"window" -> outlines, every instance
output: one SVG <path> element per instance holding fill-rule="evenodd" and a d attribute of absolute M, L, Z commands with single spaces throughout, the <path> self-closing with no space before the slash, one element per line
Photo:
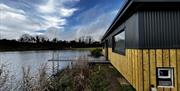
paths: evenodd
<path fill-rule="evenodd" d="M 164 68 L 157 68 L 157 73 L 158 71 L 157 76 L 158 74 L 157 79 L 158 88 L 159 87 L 163 87 L 164 88 L 169 87 L 167 88 L 172 87 L 173 87 L 173 75 L 174 77 L 173 72 L 173 68 L 169 68 L 168 67 Z"/>
<path fill-rule="evenodd" d="M 123 29 L 122 31 L 114 36 L 113 37 L 113 51 L 117 53 L 124 54 L 125 54 L 125 32 Z"/>

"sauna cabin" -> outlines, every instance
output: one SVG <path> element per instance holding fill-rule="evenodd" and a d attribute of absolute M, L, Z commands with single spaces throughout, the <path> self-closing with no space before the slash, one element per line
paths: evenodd
<path fill-rule="evenodd" d="M 180 91 L 180 0 L 126 0 L 123 6 L 119 11 L 117 15 L 112 23 L 104 35 L 102 39 L 103 45 L 104 43 L 103 52 L 104 56 L 109 60 L 114 67 L 118 70 L 137 91 L 150 91 L 154 89 L 158 91 Z"/>

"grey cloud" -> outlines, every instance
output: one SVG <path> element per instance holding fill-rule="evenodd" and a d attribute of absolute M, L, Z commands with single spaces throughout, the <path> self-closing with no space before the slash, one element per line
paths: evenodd
<path fill-rule="evenodd" d="M 102 14 L 98 17 L 95 18 L 95 21 L 91 22 L 91 23 L 78 26 L 73 27 L 71 32 L 69 32 L 67 33 L 66 31 L 66 35 L 59 36 L 62 38 L 60 39 L 67 39 L 69 40 L 76 39 L 82 36 L 91 36 L 96 40 L 100 40 L 103 35 L 110 25 L 113 19 L 117 13 L 117 10 L 113 10 L 115 11 L 108 12 L 104 14 Z"/>
<path fill-rule="evenodd" d="M 30 13 L 29 11 L 25 11 L 22 9 L 16 9 L 9 6 L 5 4 L 0 4 L 0 32 L 1 38 L 14 39 L 16 39 L 24 33 L 27 33 L 33 35 L 44 34 L 51 38 L 56 37 L 58 37 L 59 31 L 63 31 L 63 27 L 67 22 L 65 17 L 69 17 L 78 9 L 74 8 L 68 8 L 68 9 L 63 6 L 63 3 L 68 1 L 69 2 L 76 2 L 78 1 L 68 0 L 61 0 L 61 2 L 60 2 L 57 0 L 48 0 L 52 2 L 47 3 L 42 3 L 40 4 L 44 4 L 44 9 L 46 9 L 49 7 L 51 12 L 52 8 L 53 9 L 58 13 L 62 12 L 62 15 L 57 15 L 56 13 L 52 13 L 50 14 L 45 12 L 42 14 L 35 12 Z M 44 33 L 35 32 L 38 30 L 46 30 L 46 32 Z M 61 8 L 65 9 L 64 10 L 59 12 L 56 11 Z M 30 3 L 32 2 L 28 3 L 27 1 L 22 1 L 27 4 L 32 4 Z M 58 1 L 59 3 L 56 2 Z M 57 6 L 60 5 L 62 6 Z M 37 3 L 36 5 L 38 5 Z M 29 5 L 31 6 L 33 5 Z M 56 5 L 57 4 L 59 5 Z M 47 5 L 47 8 L 46 7 Z M 14 35 L 15 34 L 17 35 Z"/>

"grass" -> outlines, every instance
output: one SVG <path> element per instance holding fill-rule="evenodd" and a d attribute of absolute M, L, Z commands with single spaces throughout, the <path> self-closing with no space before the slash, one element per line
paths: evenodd
<path fill-rule="evenodd" d="M 133 88 L 131 87 L 133 86 L 128 85 L 121 85 L 120 89 L 122 90 L 120 91 L 137 91 Z"/>

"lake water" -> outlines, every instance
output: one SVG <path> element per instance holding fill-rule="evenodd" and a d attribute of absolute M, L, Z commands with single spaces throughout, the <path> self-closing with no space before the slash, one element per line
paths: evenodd
<path fill-rule="evenodd" d="M 69 50 L 68 50 L 61 50 L 57 51 L 26 51 L 8 52 L 0 52 L 0 68 L 2 64 L 4 64 L 6 65 L 6 69 L 10 71 L 11 75 L 14 75 L 18 80 L 21 76 L 22 78 L 22 67 L 30 67 L 31 71 L 31 75 L 32 73 L 33 75 L 38 72 L 38 70 L 42 64 L 47 64 L 48 70 L 49 73 L 51 74 L 53 72 L 53 67 L 55 67 L 54 69 L 62 69 L 66 67 L 71 63 L 67 62 L 55 62 L 49 61 L 47 60 L 53 59 L 57 60 L 62 59 L 75 59 L 81 57 L 87 57 L 89 59 L 96 59 L 98 58 L 93 58 L 87 55 L 90 55 L 90 52 L 88 51 Z M 103 58 L 99 58 L 97 59 L 101 59 Z M 59 65 L 58 68 L 57 67 L 57 65 Z"/>

